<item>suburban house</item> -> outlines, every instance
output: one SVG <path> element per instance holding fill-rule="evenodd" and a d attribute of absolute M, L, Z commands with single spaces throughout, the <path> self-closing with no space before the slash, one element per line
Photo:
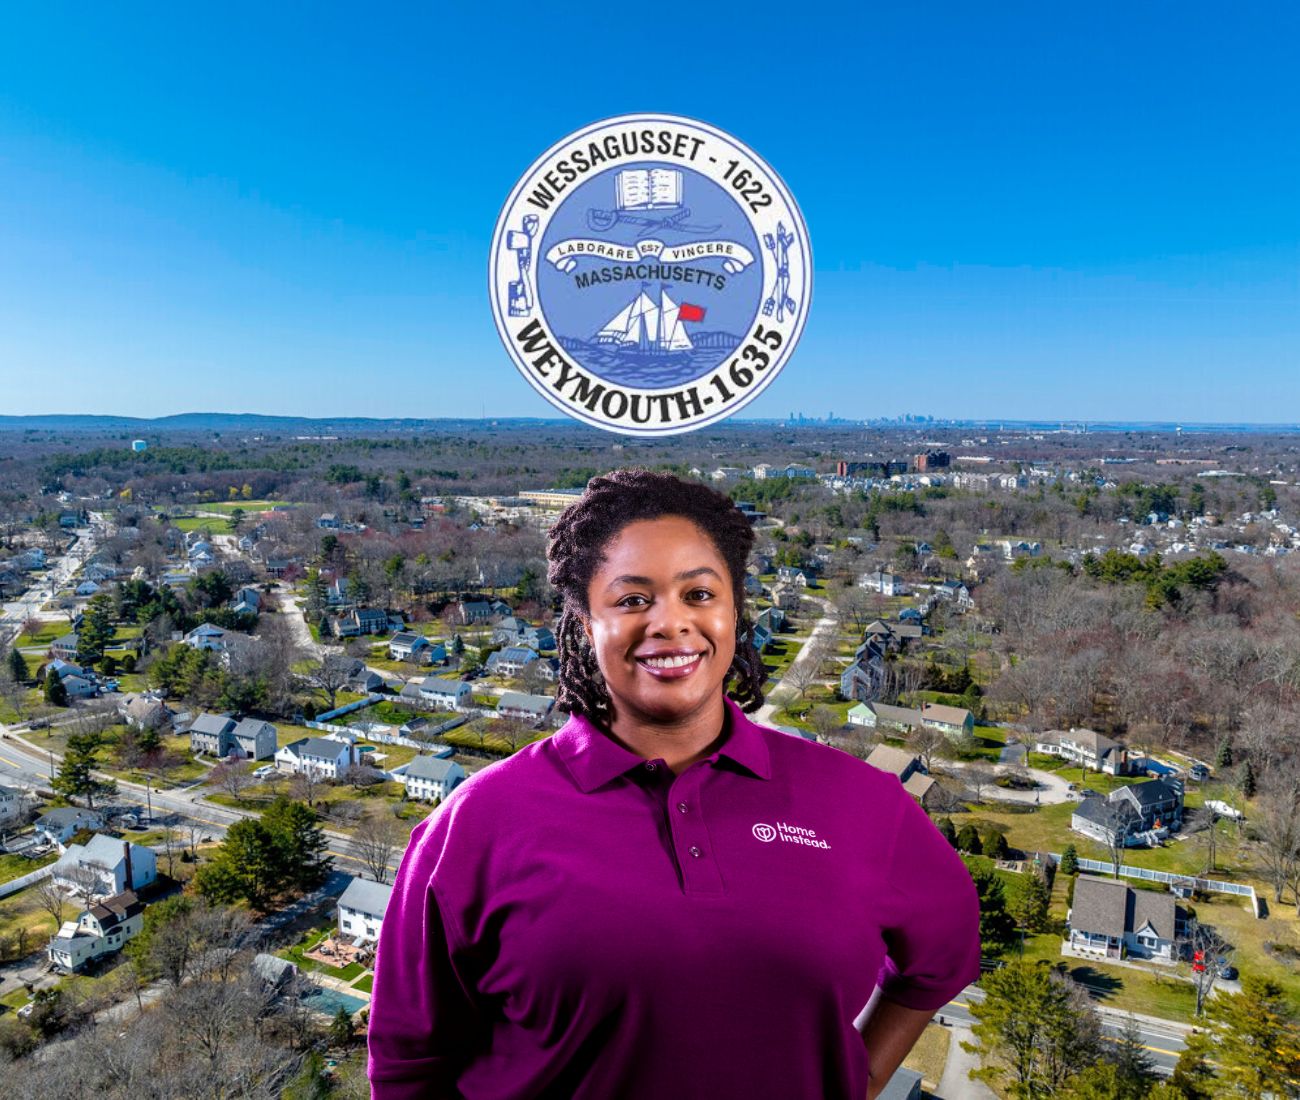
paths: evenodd
<path fill-rule="evenodd" d="M 349 606 L 351 602 L 347 577 L 339 577 L 331 582 L 326 591 L 326 605 L 336 609 Z"/>
<path fill-rule="evenodd" d="M 496 617 L 511 615 L 511 609 L 508 604 L 498 599 L 488 600 L 460 600 L 453 606 L 451 618 L 459 625 L 470 625 L 487 623 Z"/>
<path fill-rule="evenodd" d="M 1115 836 L 1122 837 L 1126 846 L 1144 845 L 1162 840 L 1181 826 L 1183 811 L 1183 787 L 1180 779 L 1163 778 L 1117 788 L 1104 798 L 1097 796 L 1086 798 L 1076 807 L 1071 819 L 1071 829 L 1109 845 Z"/>
<path fill-rule="evenodd" d="M 904 783 L 915 773 L 925 774 L 926 770 L 923 765 L 920 756 L 892 746 L 884 745 L 877 745 L 868 756 L 866 762 L 870 765 L 888 773 L 896 775 Z"/>
<path fill-rule="evenodd" d="M 777 577 L 778 581 L 801 588 L 809 587 L 809 577 L 805 571 L 796 567 L 782 566 L 777 569 Z"/>
<path fill-rule="evenodd" d="M 118 704 L 118 713 L 128 726 L 140 730 L 154 730 L 163 728 L 170 724 L 173 713 L 162 700 L 141 694 L 131 694 L 123 697 Z"/>
<path fill-rule="evenodd" d="M 1170 893 L 1135 889 L 1117 880 L 1081 874 L 1076 879 L 1072 906 L 1068 915 L 1068 935 L 1062 946 L 1062 954 L 1101 959 L 1137 958 L 1171 965 L 1178 961 L 1178 940 L 1185 932 L 1187 915 Z"/>
<path fill-rule="evenodd" d="M 858 581 L 858 587 L 877 592 L 883 596 L 890 597 L 906 595 L 911 591 L 906 584 L 896 575 L 879 568 L 872 572 L 863 574 Z"/>
<path fill-rule="evenodd" d="M 364 662 L 359 658 L 355 658 L 348 670 L 347 690 L 362 694 L 369 694 L 380 689 L 384 683 L 384 678 L 378 673 L 367 668 Z"/>
<path fill-rule="evenodd" d="M 924 725 L 920 710 L 868 701 L 856 715 L 850 714 L 850 721 L 870 728 L 898 733 L 905 736 Z"/>
<path fill-rule="evenodd" d="M 244 718 L 226 734 L 227 748 L 220 754 L 224 756 L 236 753 L 247 759 L 260 760 L 272 758 L 275 754 L 278 741 L 278 733 L 276 727 L 270 722 L 253 718 Z"/>
<path fill-rule="evenodd" d="M 50 645 L 49 652 L 52 657 L 68 661 L 75 661 L 79 644 L 79 636 L 75 633 L 69 633 L 54 640 Z"/>
<path fill-rule="evenodd" d="M 515 692 L 506 692 L 500 697 L 497 708 L 497 714 L 503 717 L 519 719 L 535 725 L 539 724 L 548 717 L 556 701 L 551 697 Z"/>
<path fill-rule="evenodd" d="M 226 630 L 209 623 L 203 623 L 191 630 L 183 639 L 184 643 L 198 650 L 209 650 L 223 653 L 240 642 L 250 640 L 248 635 Z"/>
<path fill-rule="evenodd" d="M 427 677 L 418 685 L 407 685 L 415 687 L 422 706 L 444 711 L 456 711 L 473 704 L 471 683 L 464 681 L 432 677 Z"/>
<path fill-rule="evenodd" d="M 52 868 L 52 880 L 67 891 L 103 897 L 117 895 L 129 890 L 138 890 L 153 883 L 157 876 L 155 854 L 152 849 L 97 832 L 86 845 L 70 844 Z"/>
<path fill-rule="evenodd" d="M 74 592 L 75 595 L 81 597 L 88 597 L 97 594 L 100 590 L 100 585 L 96 582 L 87 578 L 75 587 Z"/>
<path fill-rule="evenodd" d="M 62 849 L 75 834 L 84 829 L 97 829 L 103 827 L 104 821 L 100 813 L 75 807 L 66 807 L 50 810 L 37 819 L 34 827 L 38 838 L 42 837 L 49 843 L 54 844 Z"/>
<path fill-rule="evenodd" d="M 953 603 L 956 609 L 963 613 L 974 609 L 975 604 L 966 585 L 960 581 L 948 580 L 941 583 L 935 590 L 935 594 L 939 599 Z"/>
<path fill-rule="evenodd" d="M 332 629 L 335 635 L 341 638 L 372 634 L 386 633 L 389 628 L 389 617 L 386 610 L 375 608 L 355 608 L 345 614 L 332 620 Z"/>
<path fill-rule="evenodd" d="M 779 607 L 770 607 L 764 609 L 756 615 L 754 621 L 756 626 L 765 627 L 773 637 L 784 628 L 786 618 L 785 610 Z"/>
<path fill-rule="evenodd" d="M 203 753 L 216 757 L 226 756 L 229 744 L 227 737 L 236 724 L 233 718 L 223 715 L 216 715 L 204 713 L 195 718 L 189 729 L 192 752 Z"/>
<path fill-rule="evenodd" d="M 230 601 L 230 608 L 237 613 L 249 613 L 256 615 L 260 609 L 261 595 L 256 588 L 249 586 L 243 586 L 236 591 Z"/>
<path fill-rule="evenodd" d="M 1059 756 L 1080 766 L 1111 775 L 1127 775 L 1129 764 L 1126 747 L 1094 730 L 1073 728 L 1068 731 L 1053 730 L 1037 735 L 1035 739 L 1035 752 Z"/>
<path fill-rule="evenodd" d="M 391 660 L 406 661 L 415 661 L 428 664 L 431 660 L 429 652 L 433 647 L 428 638 L 416 633 L 403 631 L 393 635 L 388 641 L 388 655 Z M 445 647 L 443 653 L 445 658 Z"/>
<path fill-rule="evenodd" d="M 349 742 L 327 738 L 312 737 L 300 739 L 282 748 L 273 755 L 277 770 L 294 774 L 310 773 L 321 779 L 337 779 L 348 767 L 357 763 L 357 754 L 354 746 Z"/>
<path fill-rule="evenodd" d="M 16 788 L 0 785 L 0 829 L 19 821 L 22 817 L 26 803 L 23 792 Z"/>
<path fill-rule="evenodd" d="M 405 765 L 395 769 L 392 774 L 402 780 L 408 799 L 432 802 L 444 800 L 455 786 L 466 778 L 466 774 L 461 766 L 452 760 L 428 755 L 418 755 Z"/>
<path fill-rule="evenodd" d="M 95 678 L 76 674 L 60 676 L 64 688 L 70 698 L 90 698 L 96 696 L 100 690 L 98 682 Z"/>
<path fill-rule="evenodd" d="M 341 523 L 336 513 L 322 513 L 317 520 L 317 528 L 324 530 L 341 530 Z"/>
<path fill-rule="evenodd" d="M 555 650 L 557 641 L 549 627 L 534 626 L 514 616 L 507 616 L 494 627 L 491 639 L 491 644 L 504 644 L 508 646 L 527 646 L 537 650 Z"/>
<path fill-rule="evenodd" d="M 393 888 L 392 886 L 356 877 L 352 880 L 338 900 L 338 926 L 341 935 L 349 937 L 357 944 L 373 942 L 378 938 L 384 916 Z"/>
<path fill-rule="evenodd" d="M 519 675 L 525 667 L 538 659 L 537 652 L 525 646 L 512 646 L 496 651 L 489 655 L 486 665 L 487 673 L 511 677 Z"/>
<path fill-rule="evenodd" d="M 924 724 L 939 729 L 952 739 L 961 739 L 973 737 L 974 731 L 974 717 L 968 709 L 925 702 L 921 708 L 921 719 Z"/>
<path fill-rule="evenodd" d="M 796 612 L 802 607 L 802 597 L 797 586 L 780 581 L 771 588 L 771 599 L 774 609 L 783 612 Z"/>
<path fill-rule="evenodd" d="M 884 681 L 885 669 L 883 648 L 877 641 L 868 639 L 861 644 L 855 652 L 853 659 L 840 675 L 839 694 L 846 699 L 855 699 L 864 704 L 879 696 Z"/>
<path fill-rule="evenodd" d="M 76 921 L 66 921 L 47 946 L 47 956 L 54 969 L 74 973 L 91 961 L 119 950 L 142 930 L 144 906 L 133 891 L 128 890 L 103 900 L 82 911 Z"/>

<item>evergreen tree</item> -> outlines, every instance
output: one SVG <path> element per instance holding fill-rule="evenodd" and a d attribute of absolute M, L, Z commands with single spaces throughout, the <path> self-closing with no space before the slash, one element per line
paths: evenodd
<path fill-rule="evenodd" d="M 69 705 L 68 693 L 57 671 L 52 668 L 47 671 L 44 686 L 44 699 L 53 706 L 65 707 Z"/>
<path fill-rule="evenodd" d="M 1214 1100 L 1214 1072 L 1202 1054 L 1191 1048 L 1185 1048 L 1180 1054 L 1169 1082 L 1183 1100 Z"/>
<path fill-rule="evenodd" d="M 937 827 L 941 833 L 953 847 L 957 847 L 957 833 L 953 822 L 950 817 L 941 817 L 937 822 Z"/>
<path fill-rule="evenodd" d="M 352 1017 L 345 1007 L 340 1006 L 332 1020 L 329 1029 L 329 1039 L 331 1047 L 340 1048 L 345 1048 L 351 1045 L 354 1031 Z"/>
<path fill-rule="evenodd" d="M 230 904 L 243 901 L 258 910 L 265 911 L 271 902 L 284 888 L 292 873 L 287 861 L 286 849 L 277 833 L 262 820 L 251 818 L 235 822 L 227 831 L 226 837 L 209 863 L 201 867 L 195 877 L 195 885 L 201 895 L 215 902 Z"/>
<path fill-rule="evenodd" d="M 1239 789 L 1245 798 L 1254 798 L 1256 791 L 1256 779 L 1249 759 L 1247 759 L 1242 766 L 1239 773 Z"/>
<path fill-rule="evenodd" d="M 980 836 L 980 840 L 983 854 L 993 859 L 1002 859 L 1006 857 L 1009 849 L 1004 833 L 993 825 L 986 827 Z"/>
<path fill-rule="evenodd" d="M 85 797 L 88 810 L 94 808 L 94 798 L 97 794 L 114 792 L 117 786 L 110 781 L 101 781 L 92 774 L 98 765 L 97 753 L 104 743 L 100 733 L 86 733 L 70 735 L 58 775 L 52 780 L 51 785 L 56 792 L 68 798 Z"/>
<path fill-rule="evenodd" d="M 1068 844 L 1064 850 L 1060 864 L 1060 869 L 1062 873 L 1072 876 L 1077 874 L 1079 869 L 1078 864 L 1078 855 L 1077 850 L 1074 844 Z"/>
<path fill-rule="evenodd" d="M 16 684 L 23 684 L 28 681 L 29 675 L 26 662 L 20 650 L 16 646 L 10 649 L 7 660 L 10 674 Z"/>
<path fill-rule="evenodd" d="M 1190 1036 L 1187 1045 L 1193 1056 L 1212 1063 L 1218 1087 L 1215 1095 L 1233 1095 L 1259 1100 L 1266 1096 L 1293 1096 L 1300 1077 L 1300 1019 L 1295 1006 L 1276 982 L 1248 974 L 1243 980 L 1243 992 L 1235 994 L 1221 994 L 1206 1003 L 1208 1026 Z"/>
<path fill-rule="evenodd" d="M 451 647 L 451 652 L 458 656 L 463 655 L 465 650 L 465 644 L 460 634 L 455 632 L 452 640 Z"/>
<path fill-rule="evenodd" d="M 328 843 L 316 812 L 302 803 L 281 797 L 263 815 L 262 820 L 274 833 L 283 851 L 288 874 L 287 883 L 300 890 L 310 890 L 321 884 L 328 875 L 332 862 L 327 853 Z"/>
<path fill-rule="evenodd" d="M 974 824 L 968 823 L 962 827 L 957 836 L 957 846 L 960 851 L 973 855 L 983 855 L 983 848 L 979 833 Z"/>
<path fill-rule="evenodd" d="M 1047 924 L 1050 900 L 1050 893 L 1046 883 L 1040 875 L 1030 869 L 1018 876 L 1007 902 L 1008 912 L 1019 927 L 1035 932 L 1044 930 Z"/>
<path fill-rule="evenodd" d="M 997 874 L 990 861 L 982 858 L 965 858 L 965 863 L 977 890 L 980 910 L 980 929 L 981 943 L 986 951 L 997 952 L 1012 940 L 1014 924 L 1007 910 L 1005 892 L 1001 878 Z"/>
<path fill-rule="evenodd" d="M 96 595 L 88 604 L 78 636 L 77 661 L 84 666 L 94 665 L 102 659 L 105 649 L 111 642 L 115 633 L 111 610 L 111 601 L 107 595 Z"/>
<path fill-rule="evenodd" d="M 1068 1080 L 1095 1062 L 1099 1046 L 1099 1028 L 1094 1010 L 1069 979 L 1053 972 L 1046 962 L 1014 962 L 990 973 L 982 981 L 986 997 L 969 1005 L 976 1022 L 972 1029 L 975 1042 L 964 1047 L 980 1056 L 981 1068 L 972 1075 L 993 1084 L 1002 1084 L 1010 1096 L 1031 1100 L 1056 1094 Z"/>
<path fill-rule="evenodd" d="M 1215 760 L 1215 766 L 1216 770 L 1221 771 L 1231 767 L 1233 763 L 1233 754 L 1231 742 L 1226 739 L 1219 744 Z"/>

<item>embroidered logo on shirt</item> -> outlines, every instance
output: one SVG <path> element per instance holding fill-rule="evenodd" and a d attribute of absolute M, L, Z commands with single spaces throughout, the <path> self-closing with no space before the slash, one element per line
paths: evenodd
<path fill-rule="evenodd" d="M 818 838 L 815 831 L 779 821 L 775 827 L 765 823 L 756 823 L 751 831 L 755 838 L 765 843 L 769 843 L 779 838 L 781 841 L 829 850 L 831 846 L 825 839 Z"/>

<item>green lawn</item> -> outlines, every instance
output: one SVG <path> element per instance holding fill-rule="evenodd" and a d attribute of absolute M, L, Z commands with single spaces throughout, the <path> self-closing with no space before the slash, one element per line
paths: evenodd
<path fill-rule="evenodd" d="M 290 960 L 303 969 L 317 972 L 346 981 L 359 977 L 365 970 L 359 963 L 350 963 L 344 967 L 334 967 L 306 957 L 305 952 L 312 949 L 334 932 L 334 925 L 326 926 L 305 932 L 297 944 L 275 953 L 280 957 Z"/>
<path fill-rule="evenodd" d="M 369 994 L 373 992 L 374 977 L 373 973 L 367 973 L 357 981 L 352 984 L 352 988 L 365 993 Z"/>
<path fill-rule="evenodd" d="M 29 873 L 56 861 L 58 857 L 58 852 L 51 852 L 36 859 L 29 859 L 21 855 L 7 854 L 0 854 L 0 883 L 5 883 Z"/>
<path fill-rule="evenodd" d="M 233 500 L 229 501 L 202 504 L 198 506 L 197 510 L 222 513 L 228 515 L 240 508 L 246 515 L 256 512 L 269 510 L 275 507 L 289 506 L 292 502 L 275 500 Z"/>
<path fill-rule="evenodd" d="M 133 768 L 124 767 L 118 762 L 117 751 L 119 740 L 128 729 L 123 725 L 116 725 L 104 731 L 102 744 L 96 755 L 99 768 L 114 777 L 142 784 L 149 777 L 156 786 L 179 785 L 193 781 L 207 775 L 207 769 L 190 755 L 189 738 L 185 736 L 164 736 L 163 745 L 173 763 L 165 769 L 146 772 Z M 37 748 L 61 755 L 65 752 L 70 734 L 69 728 L 50 728 L 29 733 L 28 738 Z"/>
<path fill-rule="evenodd" d="M 19 648 L 36 647 L 47 649 L 53 641 L 71 631 L 71 626 L 65 621 L 42 621 L 36 629 L 29 631 L 25 630 L 15 641 L 15 645 Z"/>

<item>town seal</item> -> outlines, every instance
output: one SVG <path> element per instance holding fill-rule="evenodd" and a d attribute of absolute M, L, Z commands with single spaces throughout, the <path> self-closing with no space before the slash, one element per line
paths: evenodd
<path fill-rule="evenodd" d="M 562 139 L 539 158 L 514 187 L 497 222 L 490 255 L 490 300 L 498 331 L 518 369 L 537 392 L 562 411 L 588 424 L 623 434 L 651 436 L 681 433 L 712 424 L 742 409 L 768 386 L 787 362 L 805 326 L 811 297 L 812 259 L 806 226 L 786 186 L 764 160 L 735 138 L 698 120 L 640 113 L 600 121 Z"/>

